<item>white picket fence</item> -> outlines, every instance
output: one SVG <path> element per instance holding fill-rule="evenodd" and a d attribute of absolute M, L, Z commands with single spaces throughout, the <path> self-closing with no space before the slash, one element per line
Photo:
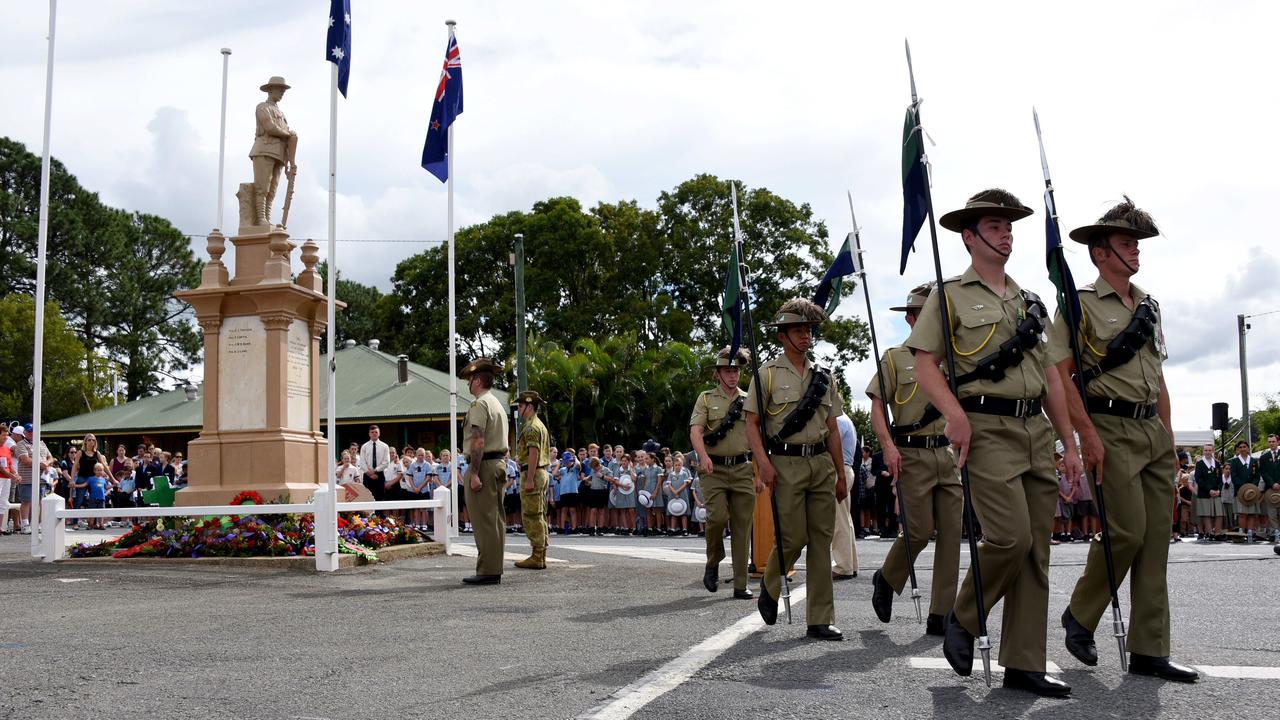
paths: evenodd
<path fill-rule="evenodd" d="M 43 498 L 39 520 L 40 526 L 39 553 L 45 563 L 66 558 L 66 533 L 65 520 L 84 518 L 145 518 L 187 516 L 239 516 L 311 513 L 317 518 L 335 518 L 335 522 L 315 522 L 316 570 L 327 572 L 338 569 L 339 555 L 337 551 L 336 514 L 340 512 L 367 512 L 402 509 L 433 509 L 434 534 L 444 546 L 446 554 L 452 553 L 453 540 L 449 535 L 448 515 L 451 495 L 447 488 L 437 488 L 430 500 L 405 500 L 370 502 L 337 502 L 327 486 L 319 486 L 311 503 L 166 507 L 112 508 L 94 509 L 66 509 L 63 498 L 54 494 Z"/>

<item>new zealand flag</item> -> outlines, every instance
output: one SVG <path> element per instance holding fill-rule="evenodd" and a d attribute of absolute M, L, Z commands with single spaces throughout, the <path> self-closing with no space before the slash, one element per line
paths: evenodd
<path fill-rule="evenodd" d="M 451 27 L 441 75 L 436 90 L 434 103 L 421 161 L 422 167 L 444 182 L 448 180 L 448 131 L 455 118 L 463 112 L 463 96 L 462 73 L 460 55 L 455 36 Z"/>

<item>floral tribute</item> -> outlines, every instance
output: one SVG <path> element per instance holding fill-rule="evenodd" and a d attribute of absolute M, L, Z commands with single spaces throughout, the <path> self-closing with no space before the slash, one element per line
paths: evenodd
<path fill-rule="evenodd" d="M 281 557 L 314 555 L 314 518 L 312 514 L 280 514 L 276 515 L 183 517 L 157 518 L 135 524 L 120 537 L 97 544 L 78 544 L 70 549 L 69 555 L 74 558 L 105 557 L 121 558 L 140 557 L 192 558 L 209 557 Z M 359 556 L 367 562 L 377 562 L 377 549 L 393 545 L 422 543 L 426 540 L 424 534 L 392 518 L 346 513 L 338 517 L 339 552 Z M 246 491 L 236 496 L 230 505 L 267 505 L 257 493 Z"/>

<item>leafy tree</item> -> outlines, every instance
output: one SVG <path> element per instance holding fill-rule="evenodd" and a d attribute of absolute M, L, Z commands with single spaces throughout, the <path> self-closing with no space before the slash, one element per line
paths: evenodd
<path fill-rule="evenodd" d="M 395 328 L 384 322 L 387 296 L 375 287 L 344 279 L 339 271 L 336 290 L 336 299 L 346 304 L 345 308 L 339 309 L 336 314 L 336 342 L 340 344 L 349 338 L 366 345 L 370 339 L 379 339 L 384 351 L 393 352 L 392 348 L 387 346 L 394 340 Z M 327 261 L 321 261 L 316 269 L 321 278 L 321 290 L 327 293 L 328 271 Z M 320 345 L 322 349 L 327 347 L 327 332 L 320 337 Z"/>
<path fill-rule="evenodd" d="M 43 363 L 44 369 L 42 419 L 47 422 L 82 413 L 105 405 L 110 400 L 99 390 L 95 390 L 83 368 L 86 355 L 83 344 L 67 326 L 56 301 L 48 301 L 45 306 Z M 32 296 L 14 293 L 0 297 L 0 336 L 6 340 L 0 343 L 0 417 L 29 419 L 33 416 L 32 395 L 29 379 L 33 376 L 33 357 L 35 318 L 35 302 Z"/>

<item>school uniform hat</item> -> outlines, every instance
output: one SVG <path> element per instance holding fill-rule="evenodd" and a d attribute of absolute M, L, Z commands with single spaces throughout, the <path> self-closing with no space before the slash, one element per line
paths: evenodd
<path fill-rule="evenodd" d="M 650 491 L 646 490 L 640 490 L 637 495 L 637 503 L 641 506 L 647 508 L 652 507 L 652 497 Z"/>
<path fill-rule="evenodd" d="M 636 486 L 629 475 L 622 475 L 619 479 L 617 489 L 618 493 L 625 495 L 629 495 L 633 493 Z"/>
<path fill-rule="evenodd" d="M 566 465 L 570 463 L 574 460 L 575 456 L 572 452 L 564 451 L 561 456 L 560 461 L 561 465 Z"/>
<path fill-rule="evenodd" d="M 470 362 L 457 373 L 459 377 L 465 379 L 469 378 L 474 374 L 478 372 L 489 372 L 496 375 L 501 373 L 504 368 L 492 359 L 487 357 L 477 357 Z"/>
<path fill-rule="evenodd" d="M 705 506 L 701 507 L 697 507 L 694 511 L 693 516 L 694 521 L 701 523 L 706 522 L 707 514 L 707 510 Z"/>
<path fill-rule="evenodd" d="M 800 297 L 796 297 L 788 300 L 781 306 L 772 322 L 765 323 L 764 327 L 781 328 L 794 325 L 814 325 L 827 321 L 827 315 L 823 309 L 808 299 Z"/>
<path fill-rule="evenodd" d="M 1266 500 L 1270 505 L 1280 507 L 1280 491 L 1276 491 L 1272 490 L 1266 494 Z"/>
<path fill-rule="evenodd" d="M 1251 505 L 1257 503 L 1261 498 L 1262 494 L 1257 485 L 1249 483 L 1241 486 L 1237 494 L 1238 499 L 1242 504 Z"/>
<path fill-rule="evenodd" d="M 744 348 L 739 348 L 736 354 L 731 359 L 730 354 L 731 348 L 726 346 L 719 351 L 711 367 L 713 369 L 738 367 L 740 369 L 746 366 L 750 360 L 750 353 L 748 349 Z"/>
<path fill-rule="evenodd" d="M 919 309 L 923 307 L 935 284 L 932 280 L 916 287 L 909 292 L 905 305 L 888 308 L 892 311 L 896 311 L 905 312 L 910 310 Z"/>
<path fill-rule="evenodd" d="M 272 76 L 266 84 L 260 86 L 260 90 L 265 92 L 272 87 L 279 87 L 286 90 L 290 89 L 292 87 L 286 83 L 283 77 L 279 76 Z"/>
<path fill-rule="evenodd" d="M 1095 238 L 1105 238 L 1114 233 L 1123 233 L 1138 239 L 1144 239 L 1158 236 L 1160 232 L 1154 221 L 1148 213 L 1135 206 L 1128 196 L 1124 196 L 1124 200 L 1109 210 L 1095 223 L 1074 229 L 1069 233 L 1070 239 L 1086 245 Z"/>
<path fill-rule="evenodd" d="M 532 404 L 536 407 L 542 407 L 545 403 L 544 401 L 536 391 L 530 390 L 526 390 L 518 395 L 517 400 L 517 404 Z"/>
<path fill-rule="evenodd" d="M 677 497 L 668 502 L 666 511 L 668 515 L 677 516 L 684 516 L 688 509 L 688 503 L 682 498 Z"/>
<path fill-rule="evenodd" d="M 1013 222 L 1032 215 L 1034 211 L 1021 203 L 1017 197 L 1005 190 L 994 188 L 981 191 L 969 198 L 965 207 L 945 214 L 940 218 L 939 223 L 946 229 L 959 233 L 966 227 L 973 225 L 983 217 L 990 216 L 1004 217 Z"/>

